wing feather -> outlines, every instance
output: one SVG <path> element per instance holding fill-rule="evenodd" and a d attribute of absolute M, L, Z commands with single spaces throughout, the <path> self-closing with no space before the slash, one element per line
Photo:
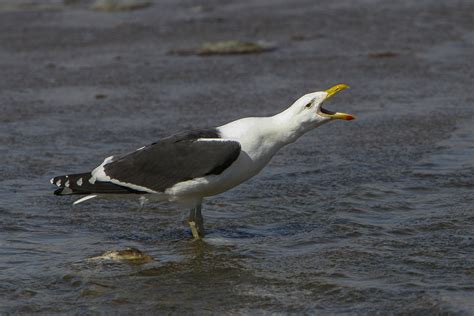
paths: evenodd
<path fill-rule="evenodd" d="M 130 184 L 147 188 L 158 192 L 162 192 L 180 182 L 213 174 L 218 175 L 231 165 L 239 156 L 241 148 L 240 143 L 236 141 L 210 138 L 201 138 L 190 137 L 188 133 L 185 137 L 172 137 L 159 141 L 109 163 L 103 166 L 105 174 L 114 181 L 119 181 L 124 186 Z"/>

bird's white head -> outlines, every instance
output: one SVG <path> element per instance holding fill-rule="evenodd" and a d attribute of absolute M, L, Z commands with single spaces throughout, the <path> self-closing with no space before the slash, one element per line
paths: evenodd
<path fill-rule="evenodd" d="M 338 84 L 324 91 L 315 92 L 304 95 L 291 105 L 284 113 L 287 120 L 291 120 L 294 124 L 302 127 L 305 131 L 316 127 L 322 124 L 336 119 L 347 120 L 352 120 L 356 118 L 350 114 L 339 112 L 335 112 L 328 110 L 323 107 L 323 104 L 334 95 L 342 90 L 343 90 L 349 87 L 345 84 Z"/>
<path fill-rule="evenodd" d="M 347 120 L 352 120 L 356 118 L 350 114 L 339 112 L 334 112 L 323 108 L 323 104 L 335 94 L 349 87 L 344 84 L 338 84 L 324 91 L 315 92 L 304 95 L 296 101 L 288 108 L 284 111 L 272 117 L 273 122 L 277 122 L 275 131 L 279 134 L 279 139 L 284 143 L 290 143 L 294 141 L 305 133 L 323 124 L 336 119 Z"/>
<path fill-rule="evenodd" d="M 273 148 L 280 148 L 274 144 L 286 145 L 293 142 L 305 133 L 327 122 L 338 119 L 345 120 L 352 120 L 356 118 L 352 115 L 340 112 L 334 112 L 323 108 L 323 104 L 335 94 L 349 87 L 344 84 L 338 84 L 327 90 L 306 94 L 293 103 L 289 108 L 273 116 L 260 118 L 256 117 L 244 118 L 219 127 L 219 129 L 226 137 L 239 139 L 241 142 L 248 138 L 251 144 L 257 144 L 256 147 L 261 147 L 262 142 L 266 142 Z M 251 135 L 251 137 L 246 136 Z"/>

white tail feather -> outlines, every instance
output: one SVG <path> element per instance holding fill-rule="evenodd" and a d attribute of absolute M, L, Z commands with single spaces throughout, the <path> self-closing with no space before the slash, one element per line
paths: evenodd
<path fill-rule="evenodd" d="M 83 202 L 96 197 L 98 196 L 94 194 L 90 194 L 92 195 L 88 195 L 79 199 L 74 202 L 73 201 L 73 205 L 76 205 Z"/>

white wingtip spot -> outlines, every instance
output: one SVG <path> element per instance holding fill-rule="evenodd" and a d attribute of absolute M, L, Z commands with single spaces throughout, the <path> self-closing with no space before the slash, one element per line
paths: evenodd
<path fill-rule="evenodd" d="M 76 183 L 78 186 L 82 186 L 83 182 L 82 177 L 80 178 L 76 181 Z"/>
<path fill-rule="evenodd" d="M 70 182 L 68 179 L 65 183 L 65 187 L 69 187 L 70 183 Z"/>
<path fill-rule="evenodd" d="M 60 178 L 56 183 L 57 186 L 60 187 L 62 182 Z"/>
<path fill-rule="evenodd" d="M 51 178 L 50 181 L 51 184 L 54 184 L 54 178 Z"/>

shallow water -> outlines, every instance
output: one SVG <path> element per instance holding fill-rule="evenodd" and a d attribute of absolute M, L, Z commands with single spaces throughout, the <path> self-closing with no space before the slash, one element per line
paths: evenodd
<path fill-rule="evenodd" d="M 163 1 L 143 10 L 112 14 L 87 11 L 87 0 L 67 5 L 51 0 L 54 9 L 23 6 L 0 12 L 0 69 L 5 79 L 0 81 L 0 149 L 1 153 L 0 228 L 0 313 L 200 313 L 318 312 L 323 313 L 431 313 L 474 314 L 474 272 L 474 95 L 472 91 L 473 7 L 469 0 L 437 4 L 427 1 L 386 2 L 368 0 L 355 5 L 350 1 L 292 1 L 238 3 L 210 1 L 204 3 Z M 203 208 L 208 235 L 204 241 L 193 241 L 185 221 L 188 212 L 172 205 L 151 203 L 141 207 L 137 201 L 91 201 L 72 207 L 73 198 L 53 196 L 49 178 L 55 175 L 92 169 L 108 155 L 127 152 L 181 129 L 215 126 L 243 116 L 274 114 L 302 94 L 343 81 L 353 87 L 335 98 L 327 108 L 353 113 L 359 118 L 351 122 L 335 122 L 317 129 L 281 151 L 259 176 L 227 193 L 207 200 Z M 193 47 L 207 41 L 229 39 L 267 40 L 277 45 L 277 50 L 259 55 L 202 57 L 169 55 L 168 50 Z M 147 264 L 87 260 L 106 251 L 135 247 L 155 258 Z"/>

